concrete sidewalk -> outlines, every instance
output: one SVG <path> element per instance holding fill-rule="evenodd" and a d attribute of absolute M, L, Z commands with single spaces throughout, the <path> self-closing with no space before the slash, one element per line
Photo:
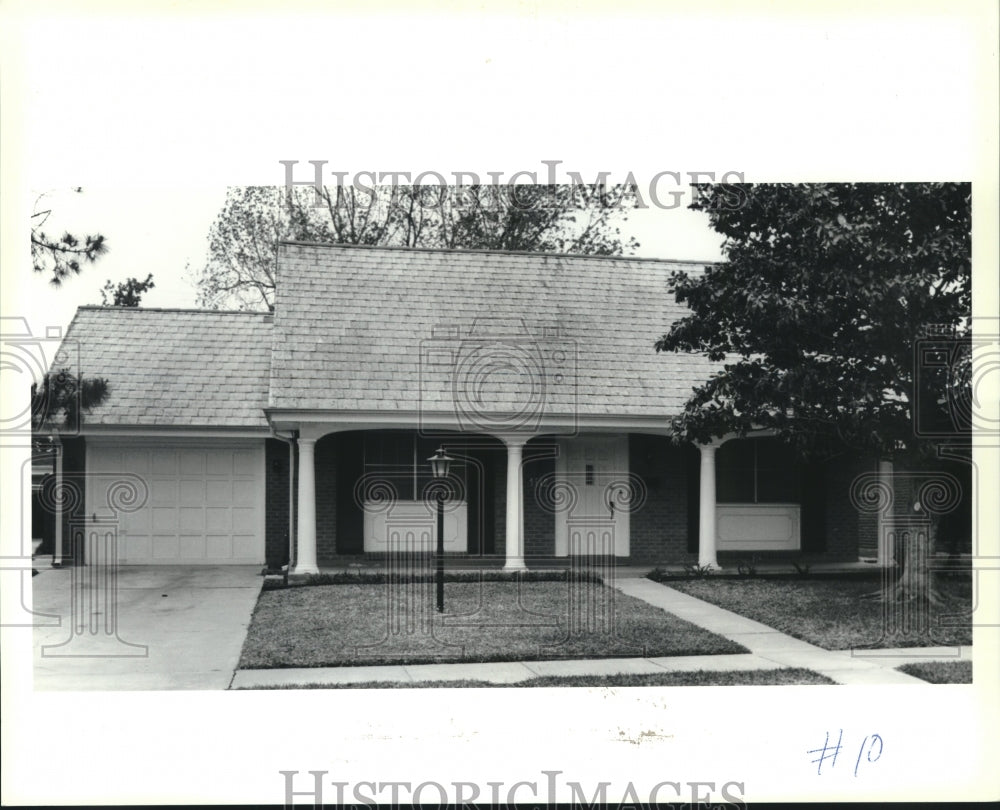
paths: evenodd
<path fill-rule="evenodd" d="M 619 580 L 615 586 L 622 593 L 640 599 L 710 631 L 741 644 L 749 649 L 754 657 L 769 662 L 772 667 L 791 667 L 806 668 L 824 675 L 840 684 L 922 684 L 927 682 L 894 670 L 899 665 L 922 661 L 971 660 L 972 647 L 829 651 L 782 633 L 765 625 L 647 579 Z"/>
<path fill-rule="evenodd" d="M 639 674 L 703 670 L 710 671 L 765 670 L 800 667 L 820 673 L 841 684 L 927 684 L 922 680 L 894 670 L 898 665 L 922 661 L 971 660 L 971 647 L 829 651 L 786 635 L 769 627 L 647 579 L 621 578 L 614 585 L 622 593 L 635 597 L 749 648 L 750 654 L 673 657 L 562 660 L 483 663 L 237 670 L 230 688 L 239 689 L 312 685 L 332 686 L 372 682 L 413 683 L 441 681 L 477 680 L 500 684 L 511 684 L 542 676 L 561 676 Z"/>

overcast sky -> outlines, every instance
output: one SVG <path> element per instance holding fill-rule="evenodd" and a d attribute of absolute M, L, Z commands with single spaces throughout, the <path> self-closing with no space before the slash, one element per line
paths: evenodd
<path fill-rule="evenodd" d="M 142 298 L 142 306 L 165 308 L 196 306 L 193 276 L 205 263 L 208 231 L 225 198 L 226 189 L 178 188 L 117 188 L 86 186 L 79 194 L 67 186 L 52 189 L 39 201 L 38 210 L 53 209 L 52 217 L 46 224 L 46 231 L 55 236 L 67 228 L 76 235 L 101 232 L 107 239 L 108 253 L 57 288 L 50 284 L 47 276 L 32 274 L 27 291 L 36 328 L 44 325 L 67 326 L 78 305 L 102 303 L 100 291 L 107 280 L 118 282 L 130 277 L 144 279 L 149 272 L 153 274 L 156 287 Z M 687 196 L 676 208 L 659 208 L 650 203 L 647 209 L 631 211 L 624 230 L 638 239 L 641 245 L 636 255 L 670 259 L 718 260 L 721 237 L 709 227 L 707 215 L 686 209 Z M 661 200 L 665 206 L 674 202 L 667 190 L 675 188 L 671 177 L 663 185 Z M 275 162 L 273 182 L 278 183 L 283 176 L 283 168 Z"/>

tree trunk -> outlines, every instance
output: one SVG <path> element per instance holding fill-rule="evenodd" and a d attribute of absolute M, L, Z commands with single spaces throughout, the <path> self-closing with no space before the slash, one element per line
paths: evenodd
<path fill-rule="evenodd" d="M 897 548 L 902 554 L 900 574 L 891 592 L 886 594 L 887 599 L 898 602 L 916 600 L 925 601 L 930 604 L 937 604 L 940 600 L 929 563 L 935 547 L 937 520 L 929 520 L 925 527 L 913 527 L 900 533 L 897 539 Z"/>

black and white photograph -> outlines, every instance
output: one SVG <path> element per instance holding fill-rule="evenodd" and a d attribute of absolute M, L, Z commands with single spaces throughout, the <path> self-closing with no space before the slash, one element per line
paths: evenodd
<path fill-rule="evenodd" d="M 765 802 L 957 802 L 998 800 L 1000 569 L 1000 392 L 998 7 L 977 2 L 855 5 L 511 3 L 460 5 L 42 2 L 0 4 L 0 248 L 2 768 L 4 805 L 267 804 L 271 805 L 748 807 Z"/>

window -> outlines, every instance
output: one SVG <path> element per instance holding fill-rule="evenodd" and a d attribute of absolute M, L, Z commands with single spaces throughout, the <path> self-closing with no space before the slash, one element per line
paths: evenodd
<path fill-rule="evenodd" d="M 441 440 L 422 437 L 411 433 L 386 431 L 366 433 L 364 439 L 364 474 L 391 485 L 399 500 L 407 501 L 418 500 L 433 477 L 428 460 L 442 444 Z M 464 481 L 465 466 L 460 459 L 451 464 L 451 474 Z M 449 455 L 456 456 L 455 450 L 449 450 Z"/>
<path fill-rule="evenodd" d="M 794 449 L 774 438 L 731 440 L 719 449 L 717 457 L 717 501 L 721 503 L 798 503 L 799 499 L 800 467 Z"/>

